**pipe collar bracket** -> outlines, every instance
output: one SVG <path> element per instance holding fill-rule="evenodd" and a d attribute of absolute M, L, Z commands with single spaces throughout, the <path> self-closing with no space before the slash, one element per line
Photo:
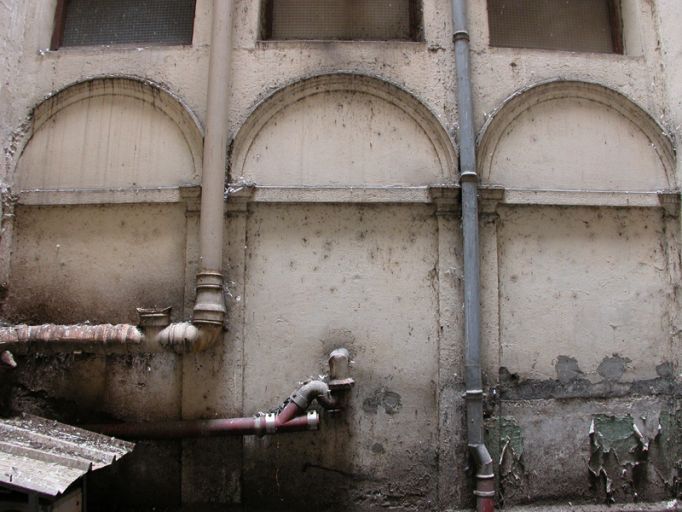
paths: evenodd
<path fill-rule="evenodd" d="M 470 38 L 468 31 L 464 30 L 459 30 L 453 33 L 453 44 L 457 42 L 457 41 L 464 40 L 468 42 Z"/>
<path fill-rule="evenodd" d="M 276 431 L 276 414 L 272 413 L 269 413 L 265 415 L 265 433 L 268 434 L 274 434 Z"/>
<path fill-rule="evenodd" d="M 308 430 L 315 431 L 319 429 L 320 419 L 319 415 L 317 411 L 309 411 L 307 414 L 307 420 Z"/>
<path fill-rule="evenodd" d="M 494 497 L 495 495 L 495 491 L 484 491 L 474 490 L 474 495 L 481 497 Z"/>

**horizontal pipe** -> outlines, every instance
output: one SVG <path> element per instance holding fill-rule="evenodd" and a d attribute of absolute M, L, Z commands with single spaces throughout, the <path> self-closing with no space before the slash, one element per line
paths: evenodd
<path fill-rule="evenodd" d="M 31 344 L 52 345 L 59 345 L 68 344 L 75 350 L 93 345 L 141 345 L 144 339 L 143 335 L 137 327 L 129 324 L 108 324 L 90 325 L 86 324 L 64 325 L 46 324 L 32 326 L 21 324 L 14 326 L 0 328 L 0 347 L 11 347 Z"/>
<path fill-rule="evenodd" d="M 189 420 L 157 422 L 106 424 L 84 426 L 83 428 L 105 435 L 126 439 L 177 439 L 239 435 L 259 435 L 296 432 L 319 429 L 319 416 L 317 412 L 311 411 L 305 415 L 292 418 L 285 422 L 278 422 L 274 414 L 256 417 L 201 420 Z"/>
<path fill-rule="evenodd" d="M 272 413 L 256 417 L 203 420 L 186 420 L 159 422 L 127 423 L 92 425 L 83 428 L 103 434 L 122 438 L 143 439 L 172 439 L 232 435 L 261 435 L 309 430 L 317 430 L 319 425 L 319 414 L 314 411 L 304 413 L 315 399 L 326 409 L 336 408 L 337 402 L 332 396 L 328 385 L 322 380 L 313 380 L 305 383 L 291 395 L 286 404 L 278 414 Z"/>

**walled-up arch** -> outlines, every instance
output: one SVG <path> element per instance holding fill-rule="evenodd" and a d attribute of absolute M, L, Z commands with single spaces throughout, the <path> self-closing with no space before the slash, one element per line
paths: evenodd
<path fill-rule="evenodd" d="M 202 132 L 197 119 L 175 96 L 150 82 L 130 78 L 106 77 L 76 83 L 51 96 L 33 110 L 31 133 L 17 165 L 16 182 L 18 190 L 108 189 L 164 187 L 198 184 L 201 176 Z"/>
<path fill-rule="evenodd" d="M 674 188 L 674 155 L 672 145 L 662 128 L 643 110 L 624 96 L 601 85 L 571 81 L 554 81 L 538 85 L 514 95 L 489 119 L 481 133 L 479 147 L 479 171 L 483 183 L 519 189 L 635 191 L 654 191 Z"/>
<path fill-rule="evenodd" d="M 239 131 L 235 139 L 231 163 L 231 180 L 252 182 L 258 185 L 280 186 L 419 186 L 451 182 L 457 171 L 457 159 L 452 141 L 436 116 L 421 102 L 399 87 L 372 77 L 350 74 L 331 74 L 305 79 L 283 88 L 262 102 L 254 111 Z"/>

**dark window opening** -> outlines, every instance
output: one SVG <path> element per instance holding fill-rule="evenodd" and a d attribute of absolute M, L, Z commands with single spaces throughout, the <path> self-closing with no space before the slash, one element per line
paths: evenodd
<path fill-rule="evenodd" d="M 619 0 L 488 0 L 488 14 L 491 46 L 575 51 L 580 52 L 623 53 L 621 18 Z"/>
<path fill-rule="evenodd" d="M 393 40 L 422 41 L 422 16 L 420 0 L 262 0 L 261 39 L 270 40 Z"/>
<path fill-rule="evenodd" d="M 192 41 L 195 7 L 195 0 L 58 0 L 55 18 L 55 26 L 51 46 L 53 50 L 63 46 L 85 46 L 127 44 L 150 44 L 189 45 Z"/>

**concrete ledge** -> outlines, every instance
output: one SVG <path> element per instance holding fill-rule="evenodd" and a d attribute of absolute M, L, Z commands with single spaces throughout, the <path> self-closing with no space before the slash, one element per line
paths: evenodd
<path fill-rule="evenodd" d="M 23 191 L 19 192 L 17 204 L 31 206 L 48 206 L 94 204 L 120 204 L 143 203 L 175 203 L 197 198 L 200 194 L 200 186 L 189 186 L 187 187 L 168 187 L 146 188 L 114 189 L 52 189 Z"/>
<path fill-rule="evenodd" d="M 482 186 L 481 191 L 481 201 L 493 201 L 507 205 L 536 205 L 559 206 L 587 206 L 620 207 L 665 208 L 674 211 L 679 210 L 680 198 L 679 191 L 672 190 L 658 191 L 633 191 L 559 190 L 521 189 L 488 187 Z"/>
<path fill-rule="evenodd" d="M 458 191 L 459 187 L 454 185 L 430 186 L 387 186 L 383 187 L 347 186 L 332 187 L 328 186 L 259 186 L 232 184 L 228 190 L 229 200 L 271 203 L 432 203 L 436 196 L 448 195 L 453 197 L 459 193 L 444 194 L 444 191 Z"/>

